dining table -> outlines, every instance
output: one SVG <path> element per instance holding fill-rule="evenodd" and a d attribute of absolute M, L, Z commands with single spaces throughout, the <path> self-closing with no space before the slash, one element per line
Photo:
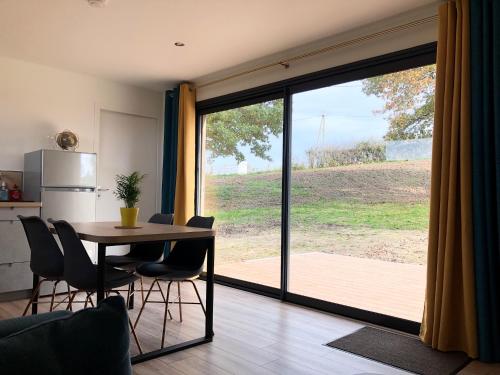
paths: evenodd
<path fill-rule="evenodd" d="M 214 283 L 214 256 L 215 230 L 179 225 L 173 225 L 138 222 L 135 228 L 123 228 L 119 222 L 81 222 L 71 224 L 81 240 L 97 243 L 97 302 L 102 301 L 105 297 L 104 283 L 106 268 L 105 264 L 106 252 L 109 247 L 120 245 L 129 245 L 141 243 L 152 243 L 162 241 L 171 241 L 205 239 L 208 243 L 206 266 L 206 296 L 205 335 L 200 337 L 148 352 L 142 353 L 132 357 L 132 364 L 147 361 L 165 355 L 183 350 L 213 341 L 213 323 Z"/>

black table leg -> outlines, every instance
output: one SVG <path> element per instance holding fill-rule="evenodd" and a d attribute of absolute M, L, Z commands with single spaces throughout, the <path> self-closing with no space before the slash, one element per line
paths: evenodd
<path fill-rule="evenodd" d="M 214 291 L 214 262 L 215 242 L 215 238 L 209 238 L 209 245 L 207 253 L 206 293 L 206 311 L 205 332 L 205 336 L 170 346 L 157 350 L 137 355 L 131 358 L 132 364 L 136 364 L 169 354 L 188 349 L 193 347 L 211 342 L 213 339 L 214 334 L 213 329 L 213 313 Z"/>
<path fill-rule="evenodd" d="M 97 302 L 103 301 L 104 297 L 104 291 L 105 269 L 105 259 L 106 245 L 99 243 L 98 246 L 97 272 L 98 279 L 97 282 Z"/>
<path fill-rule="evenodd" d="M 37 314 L 38 308 L 38 298 L 40 293 L 39 289 L 36 294 L 36 295 L 33 296 L 32 307 L 32 314 L 35 315 Z M 33 273 L 33 285 L 32 294 L 38 287 L 39 279 L 39 275 Z"/>
<path fill-rule="evenodd" d="M 206 339 L 210 339 L 211 340 L 214 334 L 213 329 L 213 312 L 214 290 L 214 246 L 215 238 L 213 237 L 209 240 L 209 245 L 207 253 L 207 262 L 206 285 L 206 312 L 205 335 Z"/>

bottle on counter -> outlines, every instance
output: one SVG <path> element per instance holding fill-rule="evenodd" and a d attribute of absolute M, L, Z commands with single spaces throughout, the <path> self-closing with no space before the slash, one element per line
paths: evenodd
<path fill-rule="evenodd" d="M 22 194 L 21 190 L 19 190 L 18 186 L 15 184 L 13 187 L 13 189 L 9 190 L 9 200 L 12 201 L 21 201 L 22 199 Z"/>
<path fill-rule="evenodd" d="M 8 201 L 9 199 L 9 192 L 6 185 L 5 181 L 2 181 L 0 187 L 0 201 Z"/>

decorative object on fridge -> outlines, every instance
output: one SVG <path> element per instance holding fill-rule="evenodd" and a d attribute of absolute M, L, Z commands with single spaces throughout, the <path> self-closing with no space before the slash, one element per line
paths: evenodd
<path fill-rule="evenodd" d="M 139 208 L 134 206 L 139 202 L 140 194 L 141 194 L 140 185 L 145 176 L 146 175 L 141 175 L 136 171 L 128 175 L 117 174 L 115 178 L 117 186 L 115 191 L 113 192 L 116 197 L 124 202 L 125 206 L 120 208 L 121 220 L 121 224 L 120 228 L 137 228 L 137 221 Z"/>
<path fill-rule="evenodd" d="M 65 130 L 55 135 L 55 140 L 57 144 L 60 148 L 64 150 L 75 151 L 77 148 L 79 143 L 79 139 L 77 135 L 71 131 L 69 130 Z"/>

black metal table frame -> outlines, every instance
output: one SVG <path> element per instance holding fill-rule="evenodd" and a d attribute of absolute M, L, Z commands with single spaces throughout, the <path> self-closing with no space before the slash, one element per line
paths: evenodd
<path fill-rule="evenodd" d="M 209 239 L 209 246 L 207 252 L 206 292 L 206 300 L 205 336 L 145 353 L 134 356 L 131 360 L 132 364 L 136 364 L 193 347 L 199 345 L 211 342 L 214 334 L 213 329 L 213 311 L 214 289 L 214 250 L 215 236 L 201 237 L 194 239 Z M 126 245 L 131 243 L 98 243 L 97 271 L 98 275 L 97 302 L 103 300 L 105 296 L 104 284 L 106 267 L 105 266 L 106 248 L 109 246 Z M 32 305 L 32 313 L 37 314 L 37 303 Z M 38 276 L 34 275 L 33 280 L 34 289 L 38 280 Z M 169 239 L 169 241 L 174 241 L 177 239 Z M 133 304 L 132 298 L 130 303 Z"/>
<path fill-rule="evenodd" d="M 201 237 L 195 239 L 209 239 L 209 246 L 207 250 L 206 295 L 205 336 L 169 346 L 156 350 L 134 356 L 131 360 L 132 364 L 136 364 L 193 347 L 199 345 L 211 342 L 214 336 L 213 327 L 213 311 L 214 289 L 214 250 L 215 236 Z M 106 247 L 111 246 L 121 245 L 116 243 L 98 243 L 97 269 L 98 277 L 97 300 L 98 302 L 104 299 L 105 293 L 104 287 L 105 273 L 105 265 Z M 174 241 L 177 239 L 169 239 L 169 241 Z"/>

